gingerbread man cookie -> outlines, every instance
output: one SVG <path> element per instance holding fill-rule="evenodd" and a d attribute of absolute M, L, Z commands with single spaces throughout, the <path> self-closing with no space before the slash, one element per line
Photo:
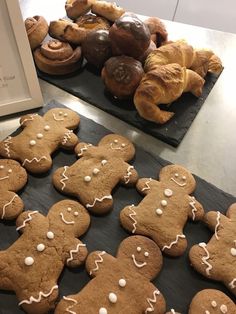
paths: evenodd
<path fill-rule="evenodd" d="M 55 314 L 75 313 L 98 314 L 147 314 L 152 313 L 157 314 L 161 314 L 165 313 L 165 301 L 159 290 L 150 282 L 159 272 L 162 266 L 162 255 L 158 247 L 152 240 L 142 236 L 131 236 L 122 241 L 118 250 L 117 257 L 112 256 L 103 251 L 92 252 L 88 257 L 86 261 L 86 267 L 89 274 L 94 278 L 77 294 L 63 297 L 56 309 Z"/>
<path fill-rule="evenodd" d="M 185 236 L 182 231 L 189 217 L 196 221 L 203 217 L 204 211 L 200 203 L 193 197 L 188 195 L 194 191 L 196 184 L 195 179 L 189 171 L 178 165 L 169 165 L 161 169 L 159 181 L 152 179 L 143 178 L 138 181 L 137 186 L 138 191 L 145 196 L 138 206 L 131 205 L 126 207 L 121 211 L 120 216 L 121 223 L 124 228 L 133 233 L 145 235 L 151 237 L 157 244 L 164 253 L 173 256 L 179 256 L 184 253 L 187 246 L 187 241 Z"/>
<path fill-rule="evenodd" d="M 78 137 L 71 131 L 79 125 L 80 119 L 77 113 L 69 109 L 63 108 L 56 108 L 48 111 L 42 116 L 36 114 L 26 115 L 20 119 L 21 127 L 25 129 L 20 134 L 14 137 L 8 136 L 4 141 L 0 142 L 0 155 L 4 157 L 19 160 L 27 170 L 33 173 L 42 173 L 47 171 L 51 168 L 52 164 L 51 154 L 60 147 L 67 149 L 73 149 L 78 142 Z"/>
<path fill-rule="evenodd" d="M 24 206 L 23 202 L 19 196 L 15 193 L 24 187 L 27 181 L 27 174 L 24 168 L 17 162 L 13 160 L 7 159 L 0 159 L 0 219 L 4 219 L 8 220 L 15 219 L 22 211 Z"/>
<path fill-rule="evenodd" d="M 222 292 L 218 290 L 212 289 L 206 289 L 197 293 L 194 297 L 190 305 L 189 312 L 187 313 L 192 314 L 236 314 L 236 306 L 234 302 L 226 295 Z"/>
<path fill-rule="evenodd" d="M 17 228 L 22 234 L 14 244 L 4 251 L 0 251 L 0 289 L 15 291 L 21 307 L 28 313 L 33 314 L 44 314 L 54 308 L 58 293 L 58 288 L 57 281 L 62 271 L 65 264 L 70 267 L 75 267 L 81 265 L 87 256 L 87 250 L 85 244 L 76 238 L 85 233 L 89 226 L 90 221 L 90 217 L 86 209 L 77 202 L 70 200 L 63 200 L 53 205 L 49 211 L 47 217 L 44 216 L 37 211 L 26 211 L 19 215 L 16 222 Z"/>
<path fill-rule="evenodd" d="M 207 226 L 215 233 L 207 244 L 203 242 L 193 246 L 190 250 L 189 255 L 192 266 L 204 276 L 221 282 L 236 295 L 236 202 L 229 207 L 226 216 L 217 211 L 210 211 L 205 215 L 204 220 Z"/>
<path fill-rule="evenodd" d="M 124 137 L 116 134 L 109 134 L 101 139 L 97 146 L 80 142 L 76 147 L 75 151 L 80 159 L 71 166 L 67 166 L 57 169 L 53 176 L 53 184 L 60 192 L 78 197 L 81 203 L 90 211 L 97 214 L 104 214 L 112 208 L 113 200 L 111 193 L 114 187 L 119 183 L 129 186 L 134 185 L 138 178 L 137 173 L 133 166 L 132 166 L 126 162 L 129 161 L 134 157 L 135 149 L 132 143 Z"/>

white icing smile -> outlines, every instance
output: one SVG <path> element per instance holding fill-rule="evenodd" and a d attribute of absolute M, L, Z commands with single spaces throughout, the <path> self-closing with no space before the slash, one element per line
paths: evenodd
<path fill-rule="evenodd" d="M 0 178 L 0 181 L 4 180 L 9 178 L 9 176 L 5 176 L 5 177 Z"/>
<path fill-rule="evenodd" d="M 141 268 L 147 265 L 147 263 L 145 262 L 141 263 L 137 261 L 134 254 L 132 254 L 132 258 L 134 263 L 136 267 Z"/>
<path fill-rule="evenodd" d="M 67 221 L 64 217 L 63 213 L 60 213 L 61 218 L 64 223 L 70 225 L 70 224 L 74 224 L 76 222 L 72 221 Z"/>
<path fill-rule="evenodd" d="M 187 183 L 185 182 L 181 182 L 177 181 L 176 179 L 172 177 L 171 180 L 171 181 L 175 182 L 178 186 L 182 187 L 186 186 Z M 186 181 L 186 177 L 182 177 L 185 178 L 185 181 Z"/>

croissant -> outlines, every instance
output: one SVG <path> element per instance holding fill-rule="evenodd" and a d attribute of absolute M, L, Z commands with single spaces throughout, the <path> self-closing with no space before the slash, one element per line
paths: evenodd
<path fill-rule="evenodd" d="M 90 10 L 92 5 L 95 0 L 67 0 L 65 4 L 65 9 L 68 17 L 74 20 L 80 16 L 86 14 Z"/>
<path fill-rule="evenodd" d="M 208 71 L 217 74 L 222 71 L 222 64 L 220 59 L 215 55 L 213 51 L 205 49 L 195 49 L 190 45 L 183 41 L 177 41 L 160 47 L 149 54 L 145 62 L 144 70 L 147 72 L 151 70 L 160 65 L 164 65 L 172 63 L 177 63 L 182 66 L 192 70 L 196 72 L 204 78 Z"/>
<path fill-rule="evenodd" d="M 157 106 L 160 104 L 168 104 L 180 97 L 183 92 L 190 92 L 198 97 L 201 95 L 203 86 L 205 81 L 202 77 L 195 72 L 175 63 L 159 66 L 148 72 L 144 75 L 134 95 L 134 103 L 140 116 L 147 120 L 162 124 L 168 121 L 175 113 L 162 110 Z"/>
<path fill-rule="evenodd" d="M 71 47 L 69 43 L 61 42 L 55 39 L 47 42 L 43 44 L 38 48 L 34 52 L 34 59 L 37 66 L 40 70 L 46 73 L 55 75 L 59 75 L 68 74 L 73 72 L 77 70 L 81 67 L 82 59 L 81 47 L 76 47 L 74 51 L 72 47 Z"/>
<path fill-rule="evenodd" d="M 55 38 L 60 40 L 61 41 L 69 42 L 71 44 L 80 45 L 84 40 L 86 38 L 87 32 L 84 28 L 79 27 L 77 24 L 64 19 L 60 19 L 56 21 L 51 21 L 49 27 L 49 33 L 52 38 Z"/>
<path fill-rule="evenodd" d="M 33 50 L 39 46 L 42 42 L 46 36 L 48 32 L 48 25 L 46 20 L 41 16 L 33 16 L 35 17 L 30 17 L 25 20 L 25 26 L 30 45 L 31 49 Z"/>

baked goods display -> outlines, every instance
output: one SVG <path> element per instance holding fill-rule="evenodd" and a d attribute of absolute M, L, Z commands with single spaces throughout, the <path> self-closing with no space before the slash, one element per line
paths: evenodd
<path fill-rule="evenodd" d="M 136 170 L 129 164 L 127 162 L 134 158 L 135 149 L 132 143 L 127 139 L 117 134 L 112 134 L 106 136 L 99 141 L 98 146 L 94 146 L 88 143 L 80 143 L 76 146 L 75 151 L 77 155 L 80 159 L 72 165 L 70 167 L 66 165 L 64 167 L 57 169 L 53 176 L 53 184 L 59 191 L 67 195 L 71 195 L 77 197 L 86 208 L 93 213 L 98 214 L 104 214 L 112 209 L 113 199 L 111 193 L 112 191 L 118 183 L 128 186 L 134 186 L 137 181 L 138 177 Z"/>
<path fill-rule="evenodd" d="M 203 218 L 204 212 L 202 205 L 196 199 L 190 195 L 194 190 L 196 186 L 195 180 L 191 173 L 186 169 L 177 165 L 170 165 L 162 168 L 159 181 L 149 178 L 145 178 L 139 179 L 136 186 L 138 191 L 145 196 L 143 200 L 137 206 L 131 205 L 126 206 L 120 213 L 120 219 L 123 227 L 134 234 L 139 234 L 151 237 L 164 253 L 171 256 L 180 256 L 185 252 L 187 245 L 187 241 L 186 237 L 183 233 L 183 229 L 188 219 L 199 220 Z"/>
<path fill-rule="evenodd" d="M 158 314 L 163 314 L 165 311 L 165 299 L 159 290 L 150 282 L 160 271 L 162 267 L 162 255 L 157 245 L 150 239 L 140 236 L 131 236 L 120 242 L 116 258 L 104 251 L 97 251 L 90 253 L 86 261 L 86 268 L 90 276 L 94 278 L 77 294 L 66 296 L 61 300 L 56 309 L 55 314 L 64 314 L 68 308 L 75 313 L 97 313 L 101 314 L 110 313 L 118 313 L 122 314 L 129 313 L 147 313 L 152 312 Z M 93 297 L 96 290 L 96 299 Z"/>
<path fill-rule="evenodd" d="M 230 206 L 225 216 L 218 211 L 210 211 L 205 215 L 204 220 L 206 224 L 214 234 L 208 243 L 202 242 L 193 246 L 190 250 L 189 255 L 192 266 L 200 273 L 207 278 L 220 281 L 236 296 L 236 267 L 235 269 L 236 252 L 236 203 Z"/>
<path fill-rule="evenodd" d="M 27 174 L 24 168 L 17 162 L 13 160 L 9 159 L 0 159 L 0 220 L 11 220 L 16 218 L 22 211 L 24 207 L 23 201 L 21 199 L 15 192 L 19 191 L 26 185 L 27 181 Z"/>
<path fill-rule="evenodd" d="M 108 91 L 109 91 L 116 97 L 120 99 L 124 98 L 128 98 L 133 95 L 142 78 L 144 72 L 142 66 L 141 62 L 133 58 L 128 56 L 123 55 L 121 56 L 112 57 L 106 61 L 102 70 L 101 76 Z"/>
<path fill-rule="evenodd" d="M 65 265 L 69 267 L 76 267 L 81 265 L 85 260 L 87 256 L 87 247 L 77 238 L 87 231 L 90 223 L 90 217 L 85 208 L 75 201 L 69 200 L 63 200 L 53 205 L 49 210 L 47 217 L 36 211 L 25 211 L 18 217 L 16 223 L 17 229 L 22 235 L 7 249 L 0 252 L 0 289 L 14 291 L 19 301 L 19 306 L 23 308 L 26 313 L 33 314 L 45 314 L 55 307 L 55 302 L 58 296 L 58 286 L 57 281 Z"/>
<path fill-rule="evenodd" d="M 196 98 L 200 97 L 205 81 L 198 77 L 195 72 L 204 78 L 208 72 L 219 75 L 223 68 L 220 58 L 210 49 L 195 49 L 185 41 L 181 40 L 175 42 L 168 40 L 168 33 L 163 22 L 158 17 L 150 17 L 143 21 L 136 15 L 110 2 L 97 0 L 67 0 L 65 6 L 67 16 L 74 21 L 62 19 L 50 22 L 49 32 L 50 36 L 76 46 L 75 51 L 81 46 L 80 56 L 83 52 L 88 63 L 101 70 L 104 65 L 103 74 L 107 69 L 106 60 L 114 72 L 120 72 L 120 65 L 113 56 L 131 57 L 141 62 L 146 73 L 142 72 L 143 80 L 138 80 L 132 75 L 134 89 L 128 93 L 120 93 L 107 82 L 106 75 L 102 76 L 106 88 L 115 99 L 130 98 L 142 119 L 160 124 L 164 124 L 172 118 L 174 113 L 170 111 L 160 110 L 159 105 L 168 105 L 179 99 L 183 92 L 192 92 Z M 69 67 L 68 71 L 60 71 L 51 67 L 51 59 L 53 64 L 61 62 L 51 55 L 48 62 L 43 53 L 39 54 L 39 48 L 34 55 L 36 65 L 41 71 L 49 74 L 60 75 L 75 72 L 79 69 L 81 65 Z M 107 30 L 107 32 L 94 32 L 90 35 L 91 31 L 97 29 Z M 131 74 L 134 61 L 129 58 L 130 63 Z M 121 65 L 128 66 L 128 61 Z"/>
<path fill-rule="evenodd" d="M 169 165 L 161 168 L 159 180 L 148 178 L 138 179 L 138 172 L 127 162 L 134 158 L 135 150 L 134 145 L 126 138 L 117 134 L 109 134 L 102 137 L 100 130 L 97 137 L 89 126 L 84 134 L 91 132 L 90 137 L 100 138 L 97 146 L 82 141 L 78 144 L 78 137 L 69 129 L 79 124 L 80 120 L 76 113 L 64 107 L 48 110 L 43 116 L 27 115 L 21 118 L 20 122 L 28 131 L 8 138 L 1 143 L 9 159 L 0 159 L 0 206 L 2 197 L 10 195 L 15 199 L 7 201 L 5 208 L 4 220 L 16 218 L 16 228 L 22 235 L 7 244 L 0 252 L 0 289 L 15 292 L 18 299 L 18 305 L 27 314 L 46 314 L 53 310 L 55 314 L 76 313 L 120 314 L 124 313 L 143 314 L 155 313 L 164 314 L 170 308 L 166 286 L 178 296 L 178 284 L 171 280 L 172 272 L 181 256 L 184 261 L 183 268 L 179 269 L 181 276 L 190 270 L 190 263 L 195 269 L 208 278 L 221 281 L 235 295 L 235 270 L 234 263 L 236 247 L 235 238 L 235 203 L 230 207 L 226 216 L 217 211 L 211 211 L 204 215 L 204 208 L 198 200 L 199 192 L 192 196 L 196 186 L 196 180 L 188 170 L 178 165 Z M 14 203 L 20 198 L 15 194 L 8 194 L 23 188 L 27 179 L 26 171 L 15 161 L 9 158 L 21 154 L 19 159 L 24 167 L 34 173 L 41 173 L 47 169 L 39 157 L 32 158 L 28 169 L 24 154 L 31 145 L 50 157 L 52 145 L 75 149 L 74 154 L 60 153 L 61 159 L 57 160 L 51 175 L 37 176 L 31 175 L 29 180 L 41 180 L 40 186 L 47 180 L 43 191 L 32 192 L 40 187 L 31 183 L 30 189 L 24 194 L 26 211 L 22 212 L 22 202 Z M 207 286 L 207 281 L 195 288 L 197 294 L 188 305 L 189 314 L 208 313 L 233 313 L 235 305 L 222 291 L 200 291 L 199 286 Z M 187 219 L 205 222 L 215 234 L 208 244 L 202 243 L 195 246 L 191 234 L 195 232 L 201 239 L 201 222 L 187 225 Z M 76 268 L 85 262 L 91 281 L 77 275 L 84 270 L 79 269 L 69 273 L 63 272 L 65 266 Z M 31 194 L 38 196 L 33 201 L 44 206 L 54 200 L 41 214 L 33 205 L 30 211 L 28 207 L 32 202 Z M 113 191 L 119 182 L 132 188 L 124 194 L 119 192 L 113 197 Z M 79 198 L 82 204 L 72 199 L 58 201 L 61 197 L 52 184 L 61 192 Z M 149 163 L 153 174 L 153 157 L 144 159 L 145 155 L 136 156 L 143 168 L 145 163 Z M 115 242 L 113 238 L 118 232 L 122 232 L 117 241 L 118 250 L 116 257 L 105 252 L 111 252 Z M 173 303 L 169 314 L 178 314 L 178 303 Z M 194 275 L 188 285 L 195 285 L 194 281 L 200 275 L 192 268 Z M 144 196 L 143 200 L 134 196 L 135 184 L 138 192 Z M 67 290 L 62 293 L 63 281 L 68 279 Z M 201 192 L 208 200 L 211 196 L 202 188 Z M 78 238 L 88 230 L 82 243 Z M 103 233 L 104 224 L 110 225 L 109 229 Z M 101 232 L 103 240 L 95 240 Z M 162 272 L 164 272 L 159 288 L 159 278 Z M 82 126 L 88 125 L 88 121 L 84 119 Z M 114 210 L 108 215 L 114 201 Z M 133 233 L 130 237 L 124 228 Z M 82 278 L 83 284 L 79 284 L 78 278 Z M 89 231 L 90 218 L 93 222 Z M 187 240 L 190 260 L 188 260 Z M 133 201 L 138 205 L 129 205 Z M 19 153 L 19 146 L 24 147 Z M 29 140 L 36 142 L 33 146 Z M 74 162 L 77 154 L 79 160 Z M 58 278 L 63 273 L 62 280 Z M 16 149 L 15 142 L 19 144 Z M 168 274 L 166 278 L 166 266 Z"/>
<path fill-rule="evenodd" d="M 78 142 L 78 138 L 72 131 L 78 127 L 80 120 L 79 115 L 75 112 L 66 108 L 65 109 L 55 108 L 56 109 L 49 110 L 43 117 L 36 114 L 30 114 L 23 116 L 20 120 L 21 127 L 23 128 L 22 132 L 18 135 L 14 136 L 9 136 L 4 140 L 0 142 L 0 155 L 4 157 L 19 160 L 27 170 L 33 173 L 43 173 L 49 170 L 52 165 L 52 161 L 51 154 L 60 147 L 66 149 L 73 149 Z"/>
<path fill-rule="evenodd" d="M 25 21 L 25 26 L 27 34 L 31 49 L 33 50 L 39 46 L 47 35 L 48 31 L 48 26 L 47 22 L 43 16 L 37 16 L 27 18 Z"/>

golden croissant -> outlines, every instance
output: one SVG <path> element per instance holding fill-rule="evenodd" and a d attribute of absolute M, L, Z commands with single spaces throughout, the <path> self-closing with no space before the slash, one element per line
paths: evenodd
<path fill-rule="evenodd" d="M 134 95 L 134 103 L 140 116 L 147 120 L 162 124 L 168 121 L 175 113 L 162 110 L 157 106 L 160 104 L 169 104 L 181 96 L 185 92 L 190 92 L 198 97 L 201 95 L 203 86 L 205 81 L 199 74 L 176 63 L 161 66 L 157 66 L 152 70 L 146 73 L 143 77 Z"/>
<path fill-rule="evenodd" d="M 213 51 L 205 49 L 195 49 L 184 41 L 177 41 L 172 43 L 164 45 L 153 51 L 149 54 L 145 62 L 144 70 L 147 72 L 151 70 L 160 65 L 164 65 L 172 63 L 177 63 L 182 66 L 192 70 L 196 72 L 204 78 L 208 71 L 217 74 L 222 71 L 222 64 L 220 59 L 215 55 Z"/>

